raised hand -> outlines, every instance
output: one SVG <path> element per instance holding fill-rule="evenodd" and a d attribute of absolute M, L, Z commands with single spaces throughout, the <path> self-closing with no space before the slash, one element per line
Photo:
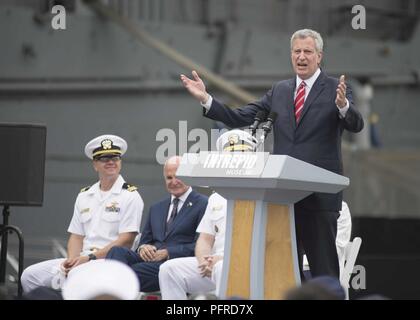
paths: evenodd
<path fill-rule="evenodd" d="M 338 107 L 341 108 L 345 107 L 346 105 L 346 91 L 345 76 L 343 75 L 341 75 L 339 81 L 339 83 L 336 90 L 337 94 L 335 102 Z"/>
<path fill-rule="evenodd" d="M 184 86 L 189 92 L 189 93 L 199 101 L 203 103 L 205 103 L 208 99 L 208 93 L 206 92 L 206 88 L 203 81 L 202 81 L 195 70 L 193 70 L 192 73 L 193 79 L 188 78 L 188 77 L 183 74 L 180 75 L 180 78 Z"/>

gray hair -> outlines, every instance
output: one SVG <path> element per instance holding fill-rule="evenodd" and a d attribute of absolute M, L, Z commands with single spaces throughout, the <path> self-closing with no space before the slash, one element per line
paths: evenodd
<path fill-rule="evenodd" d="M 315 42 L 315 45 L 316 49 L 319 53 L 323 52 L 323 40 L 321 36 L 318 32 L 315 31 L 310 29 L 303 29 L 296 31 L 292 36 L 290 42 L 290 47 L 292 51 L 293 47 L 293 41 L 298 38 L 303 39 L 309 37 L 313 38 Z"/>
<path fill-rule="evenodd" d="M 164 168 L 165 168 L 169 165 L 179 165 L 182 159 L 182 157 L 177 155 L 175 155 L 170 157 L 165 161 Z"/>

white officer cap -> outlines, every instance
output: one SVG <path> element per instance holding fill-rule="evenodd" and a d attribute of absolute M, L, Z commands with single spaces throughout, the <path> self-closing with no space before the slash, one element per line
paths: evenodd
<path fill-rule="evenodd" d="M 223 151 L 227 152 L 231 151 L 254 152 L 257 145 L 257 139 L 248 132 L 239 129 L 235 129 L 226 132 L 221 135 L 216 142 L 216 146 L 218 151 Z"/>
<path fill-rule="evenodd" d="M 83 264 L 72 270 L 69 274 L 67 280 L 64 284 L 62 291 L 63 298 L 66 300 L 90 300 L 104 296 L 109 296 L 118 300 L 135 300 L 139 294 L 139 281 L 134 271 L 128 266 L 116 260 L 108 260 L 100 259 Z"/>
<path fill-rule="evenodd" d="M 114 135 L 106 134 L 107 135 L 102 135 L 93 139 L 87 143 L 84 150 L 87 157 L 91 159 L 95 159 L 104 156 L 110 156 L 115 155 L 122 156 L 127 150 L 127 142 L 122 138 L 118 136 Z"/>

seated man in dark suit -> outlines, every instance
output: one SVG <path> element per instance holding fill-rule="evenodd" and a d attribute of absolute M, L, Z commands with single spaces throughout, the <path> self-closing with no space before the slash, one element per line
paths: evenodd
<path fill-rule="evenodd" d="M 129 265 L 135 272 L 139 278 L 141 291 L 148 292 L 159 290 L 159 282 L 158 277 L 160 265 L 169 259 L 183 257 L 194 256 L 194 248 L 198 235 L 196 231 L 207 206 L 207 197 L 196 192 L 191 187 L 186 185 L 180 180 L 176 178 L 176 171 L 179 166 L 181 158 L 177 156 L 168 159 L 164 166 L 164 176 L 167 189 L 171 196 L 151 206 L 147 220 L 141 235 L 140 244 L 136 252 L 123 247 L 115 247 L 110 250 L 106 258 L 118 260 Z"/>

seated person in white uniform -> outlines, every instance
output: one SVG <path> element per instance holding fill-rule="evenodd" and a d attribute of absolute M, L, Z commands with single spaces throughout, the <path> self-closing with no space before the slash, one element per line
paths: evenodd
<path fill-rule="evenodd" d="M 38 287 L 47 287 L 60 290 L 68 273 L 76 271 L 77 267 L 92 260 L 103 259 L 111 248 L 115 246 L 122 246 L 131 247 L 140 227 L 144 204 L 142 199 L 135 186 L 127 184 L 120 174 L 121 166 L 121 156 L 127 151 L 127 144 L 125 140 L 115 135 L 102 135 L 90 141 L 85 147 L 85 153 L 87 157 L 93 160 L 93 168 L 98 173 L 99 181 L 91 187 L 83 188 L 77 197 L 74 208 L 74 213 L 68 231 L 70 235 L 67 246 L 67 259 L 63 258 L 45 261 L 30 266 L 24 270 L 21 279 L 22 286 L 25 293 L 29 292 Z"/>
<path fill-rule="evenodd" d="M 199 237 L 196 243 L 195 252 L 195 257 L 188 257 L 172 259 L 161 265 L 159 273 L 159 282 L 162 298 L 165 300 L 178 300 L 187 299 L 187 293 L 191 294 L 207 292 L 216 290 L 217 294 L 220 286 L 223 258 L 227 201 L 217 193 L 213 193 L 209 198 L 207 207 L 204 215 L 197 229 Z"/>
<path fill-rule="evenodd" d="M 227 200 L 218 194 L 214 192 L 209 198 L 207 208 L 200 224 L 196 230 L 200 234 L 195 247 L 195 257 L 174 259 L 166 262 L 161 266 L 159 274 L 159 282 L 163 300 L 170 299 L 178 300 L 187 298 L 187 294 L 191 294 L 202 293 L 216 290 L 216 295 L 219 295 L 221 278 L 225 235 Z M 257 145 L 256 139 L 250 133 L 237 129 L 223 133 L 216 142 L 217 149 L 226 152 L 254 151 Z"/>

